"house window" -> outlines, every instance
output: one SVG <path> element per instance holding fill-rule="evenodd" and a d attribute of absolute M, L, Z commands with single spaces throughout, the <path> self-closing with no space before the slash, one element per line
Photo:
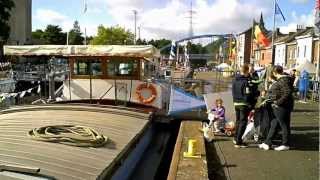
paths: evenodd
<path fill-rule="evenodd" d="M 299 57 L 299 53 L 300 49 L 298 45 L 297 50 L 297 57 Z"/>
<path fill-rule="evenodd" d="M 264 53 L 262 53 L 262 58 L 260 59 L 264 60 Z"/>
<path fill-rule="evenodd" d="M 304 57 L 306 57 L 306 44 L 304 47 Z"/>

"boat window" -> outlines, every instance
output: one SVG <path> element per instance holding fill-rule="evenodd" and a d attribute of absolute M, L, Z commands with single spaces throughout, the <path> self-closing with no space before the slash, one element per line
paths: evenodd
<path fill-rule="evenodd" d="M 133 76 L 137 73 L 138 69 L 138 61 L 129 61 L 113 60 L 109 60 L 109 61 L 107 65 L 107 75 L 110 76 Z"/>
<path fill-rule="evenodd" d="M 90 68 L 92 72 L 92 75 L 102 75 L 101 62 L 102 61 L 96 60 L 89 60 L 91 61 L 83 60 L 76 60 L 74 63 L 74 75 L 90 75 Z"/>

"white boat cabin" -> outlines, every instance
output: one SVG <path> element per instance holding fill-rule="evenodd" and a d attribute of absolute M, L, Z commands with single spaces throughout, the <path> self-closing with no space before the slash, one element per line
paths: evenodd
<path fill-rule="evenodd" d="M 163 90 L 159 85 L 146 80 L 159 76 L 157 75 L 160 58 L 160 51 L 151 45 L 141 46 L 100 45 L 68 45 L 28 45 L 26 46 L 4 46 L 4 54 L 8 56 L 22 56 L 26 57 L 33 56 L 47 56 L 53 59 L 65 59 L 68 61 L 69 71 L 63 83 L 63 95 L 61 98 L 66 101 L 77 101 L 90 100 L 98 103 L 104 100 L 115 100 L 122 102 L 136 103 L 154 107 L 161 109 L 163 106 Z"/>

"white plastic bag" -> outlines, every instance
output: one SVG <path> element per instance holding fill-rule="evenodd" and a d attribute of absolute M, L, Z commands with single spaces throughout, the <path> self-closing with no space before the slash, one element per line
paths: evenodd
<path fill-rule="evenodd" d="M 242 140 L 246 140 L 250 139 L 250 136 L 251 138 L 254 134 L 255 133 L 254 122 L 249 122 L 247 125 L 247 126 L 244 133 L 242 137 Z"/>
<path fill-rule="evenodd" d="M 203 131 L 204 137 L 207 142 L 212 142 L 214 138 L 214 134 L 213 131 L 212 126 L 211 126 L 206 123 L 204 123 L 203 126 Z"/>

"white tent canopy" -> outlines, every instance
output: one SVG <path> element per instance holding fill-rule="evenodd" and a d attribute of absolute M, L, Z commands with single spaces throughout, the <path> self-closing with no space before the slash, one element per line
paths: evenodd
<path fill-rule="evenodd" d="M 156 57 L 160 57 L 160 51 L 156 48 L 151 45 L 132 45 L 128 46 L 116 45 L 25 45 L 21 46 L 4 46 L 4 55 L 29 56 L 42 56 L 40 55 L 49 56 L 67 56 L 65 57 L 72 56 L 117 56 L 132 57 L 151 58 Z"/>
<path fill-rule="evenodd" d="M 305 61 L 307 62 L 304 62 L 295 67 L 296 70 L 301 72 L 305 70 L 306 71 L 309 73 L 316 73 L 316 66 L 310 62 L 309 61 Z"/>
<path fill-rule="evenodd" d="M 216 68 L 221 69 L 229 69 L 232 67 L 226 63 L 222 63 L 217 66 L 216 67 Z"/>

